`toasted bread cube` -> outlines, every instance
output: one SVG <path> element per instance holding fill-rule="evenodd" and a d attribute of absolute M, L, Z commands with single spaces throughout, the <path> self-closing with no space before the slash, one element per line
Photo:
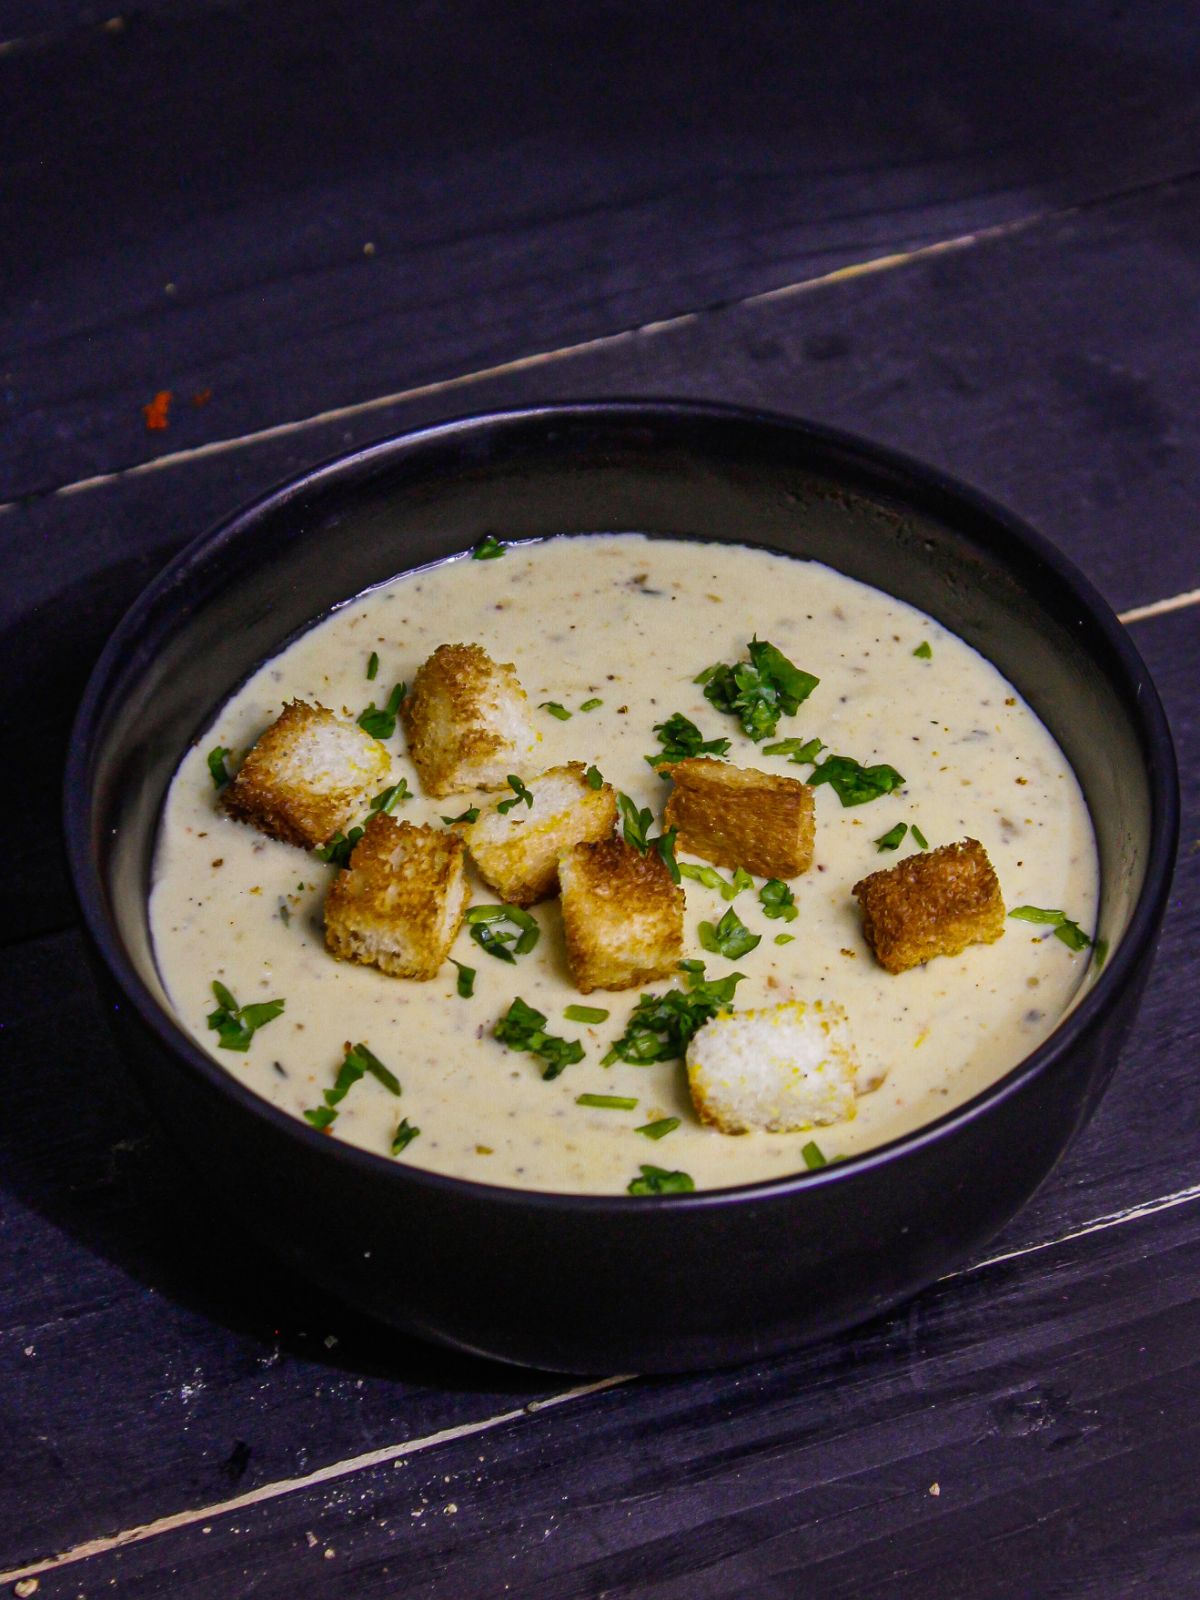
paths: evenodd
<path fill-rule="evenodd" d="M 534 801 L 530 808 L 521 801 L 502 812 L 497 807 L 509 803 L 499 799 L 482 810 L 476 822 L 465 827 L 463 838 L 481 876 L 508 904 L 527 906 L 558 892 L 558 858 L 577 843 L 602 840 L 612 835 L 616 819 L 616 803 L 613 790 L 607 783 L 596 789 L 589 787 L 582 762 L 550 769 L 527 784 Z"/>
<path fill-rule="evenodd" d="M 665 810 L 664 825 L 679 828 L 678 847 L 718 865 L 780 879 L 796 877 L 812 865 L 814 842 L 814 805 L 811 787 L 799 780 L 735 766 L 725 762 L 701 757 L 682 760 L 669 769 L 675 785 Z"/>
<path fill-rule="evenodd" d="M 692 1099 L 700 1120 L 730 1135 L 752 1131 L 789 1132 L 846 1120 L 855 1117 L 858 1065 L 848 1033 L 844 1009 L 836 1003 L 791 1001 L 762 1009 L 719 1013 L 699 1029 L 687 1047 L 686 1066 Z"/>
<path fill-rule="evenodd" d="M 388 775 L 390 762 L 386 748 L 354 723 L 339 717 L 324 707 L 294 699 L 259 738 L 221 797 L 222 808 L 233 818 L 251 824 L 272 837 L 306 849 L 321 845 L 358 813 Z"/>
<path fill-rule="evenodd" d="M 377 967 L 393 976 L 425 980 L 436 975 L 461 924 L 469 897 L 463 841 L 454 832 L 402 822 L 378 813 L 368 823 L 345 868 L 336 876 L 325 901 L 326 946 L 337 957 Z"/>
<path fill-rule="evenodd" d="M 561 902 L 569 969 L 576 987 L 585 994 L 597 988 L 620 990 L 675 973 L 682 954 L 684 897 L 657 851 L 649 850 L 643 855 L 622 840 L 611 838 L 599 842 L 575 844 L 559 862 Z"/>
<path fill-rule="evenodd" d="M 862 909 L 864 936 L 880 964 L 890 973 L 899 973 L 939 955 L 955 955 L 974 942 L 992 943 L 1004 933 L 1005 909 L 996 875 L 983 846 L 973 837 L 901 860 L 896 866 L 870 874 L 852 887 Z"/>
<path fill-rule="evenodd" d="M 497 664 L 476 644 L 443 644 L 421 665 L 401 709 L 408 736 L 409 750 L 426 793 L 438 797 L 475 788 L 503 787 L 508 774 L 522 771 L 538 739 L 528 715 L 527 699 L 511 663 Z"/>

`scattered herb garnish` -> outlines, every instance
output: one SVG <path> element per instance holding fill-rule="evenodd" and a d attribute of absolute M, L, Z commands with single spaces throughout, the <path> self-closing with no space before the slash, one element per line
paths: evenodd
<path fill-rule="evenodd" d="M 793 715 L 819 682 L 818 678 L 798 668 L 772 644 L 754 638 L 747 647 L 750 660 L 732 666 L 720 664 L 708 669 L 695 680 L 704 684 L 704 696 L 720 710 L 737 716 L 745 733 L 757 743 L 775 732 L 781 714 Z"/>
<path fill-rule="evenodd" d="M 506 547 L 490 533 L 480 539 L 473 548 L 471 554 L 473 560 L 489 560 L 498 558 L 504 555 Z"/>
<path fill-rule="evenodd" d="M 694 1181 L 687 1173 L 680 1171 L 670 1171 L 652 1165 L 640 1164 L 641 1177 L 631 1180 L 626 1191 L 631 1195 L 639 1196 L 691 1192 L 695 1189 Z"/>
<path fill-rule="evenodd" d="M 731 906 L 715 926 L 711 922 L 703 921 L 699 924 L 699 938 L 703 948 L 731 960 L 735 960 L 753 950 L 761 941 L 761 935 L 753 934 L 741 921 Z"/>
<path fill-rule="evenodd" d="M 897 849 L 908 832 L 908 823 L 900 822 L 874 841 L 880 853 Z"/>
<path fill-rule="evenodd" d="M 378 812 L 385 815 L 391 814 L 397 803 L 413 798 L 408 786 L 407 779 L 401 778 L 399 782 L 381 791 L 370 801 L 369 810 L 373 813 Z"/>
<path fill-rule="evenodd" d="M 560 703 L 552 701 L 541 702 L 539 708 L 546 709 L 555 718 L 562 721 L 569 720 L 573 714 Z"/>
<path fill-rule="evenodd" d="M 763 747 L 763 754 L 787 755 L 794 764 L 815 764 L 821 750 L 827 748 L 819 738 L 814 737 L 807 740 L 795 738 L 786 739 Z"/>
<path fill-rule="evenodd" d="M 323 1131 L 330 1126 L 337 1119 L 338 1113 L 335 1109 L 324 1106 L 310 1109 L 306 1109 L 302 1112 L 303 1118 L 319 1131 Z"/>
<path fill-rule="evenodd" d="M 523 801 L 528 807 L 532 808 L 533 802 L 533 795 L 518 776 L 509 774 L 506 781 L 513 792 L 512 797 L 499 803 L 496 808 L 499 813 L 506 813 Z"/>
<path fill-rule="evenodd" d="M 611 1013 L 606 1009 L 573 1004 L 564 1008 L 563 1016 L 566 1020 L 588 1024 L 597 1024 L 606 1020 Z"/>
<path fill-rule="evenodd" d="M 526 954 L 535 947 L 540 937 L 540 927 L 532 915 L 522 908 L 508 905 L 486 905 L 469 908 L 464 918 L 471 938 L 488 953 L 508 963 L 515 963 L 515 956 Z M 517 929 L 516 933 L 501 929 L 496 924 L 509 922 Z"/>
<path fill-rule="evenodd" d="M 904 784 L 906 780 L 894 767 L 886 764 L 865 767 L 851 758 L 834 755 L 826 758 L 806 780 L 812 788 L 829 782 L 845 808 L 872 801 Z"/>
<path fill-rule="evenodd" d="M 248 1051 L 255 1032 L 280 1015 L 286 1006 L 283 999 L 240 1006 L 229 989 L 215 979 L 210 986 L 219 1006 L 207 1015 L 207 1026 L 218 1033 L 218 1047 L 243 1052 Z"/>
<path fill-rule="evenodd" d="M 781 933 L 776 935 L 773 942 L 777 945 L 782 946 L 794 941 L 795 936 L 785 933 Z"/>
<path fill-rule="evenodd" d="M 794 895 L 786 883 L 777 879 L 769 879 L 759 892 L 759 899 L 767 918 L 775 920 L 781 919 L 789 922 L 796 919 L 799 913 L 794 900 Z"/>
<path fill-rule="evenodd" d="M 407 690 L 406 683 L 400 682 L 395 685 L 385 707 L 377 709 L 373 700 L 357 719 L 357 724 L 372 737 L 381 741 L 391 738 L 395 732 L 397 715 Z"/>
<path fill-rule="evenodd" d="M 339 1068 L 333 1086 L 323 1092 L 324 1106 L 302 1112 L 313 1127 L 323 1130 L 332 1125 L 339 1113 L 335 1108 L 345 1097 L 351 1088 L 365 1075 L 369 1073 L 394 1095 L 400 1096 L 400 1084 L 394 1075 L 362 1042 L 354 1045 L 346 1045 L 344 1058 Z"/>
<path fill-rule="evenodd" d="M 675 841 L 678 829 L 674 828 L 659 836 L 648 838 L 647 831 L 653 819 L 651 808 L 638 808 L 633 800 L 620 791 L 617 795 L 617 803 L 621 815 L 625 842 L 645 856 L 647 848 L 654 847 L 666 866 L 674 883 L 678 884 L 681 880 L 681 870 L 675 858 Z"/>
<path fill-rule="evenodd" d="M 1067 917 L 1061 910 L 1040 908 L 1026 905 L 1014 908 L 1008 912 L 1008 917 L 1035 923 L 1052 925 L 1056 936 L 1073 951 L 1078 952 L 1088 947 L 1092 942 L 1077 923 Z"/>
<path fill-rule="evenodd" d="M 391 1155 L 398 1156 L 420 1134 L 421 1128 L 411 1125 L 405 1117 L 397 1127 L 391 1143 Z"/>
<path fill-rule="evenodd" d="M 559 1076 L 566 1066 L 576 1063 L 584 1058 L 585 1052 L 582 1044 L 576 1040 L 568 1040 L 547 1035 L 544 1030 L 547 1017 L 516 997 L 507 1012 L 497 1023 L 493 1031 L 495 1037 L 512 1050 L 530 1052 L 545 1062 L 542 1076 L 544 1080 L 551 1080 Z"/>
<path fill-rule="evenodd" d="M 666 866 L 674 884 L 678 885 L 681 881 L 681 871 L 675 856 L 675 844 L 678 831 L 677 827 L 673 827 L 648 842 L 655 848 Z"/>
<path fill-rule="evenodd" d="M 913 656 L 926 660 L 931 659 L 933 654 L 931 645 L 928 641 L 924 641 L 912 651 Z"/>
<path fill-rule="evenodd" d="M 675 713 L 663 722 L 654 726 L 654 731 L 663 749 L 659 752 L 645 757 L 646 762 L 656 769 L 668 764 L 705 754 L 723 756 L 729 751 L 730 741 L 726 738 L 705 739 L 697 726 L 681 713 Z M 669 778 L 669 773 L 660 771 L 660 777 Z"/>
<path fill-rule="evenodd" d="M 591 789 L 598 790 L 603 786 L 604 780 L 602 775 L 597 767 L 593 764 L 587 768 L 585 775 L 586 782 Z"/>
<path fill-rule="evenodd" d="M 681 1123 L 681 1118 L 671 1116 L 659 1119 L 638 1127 L 635 1131 L 655 1141 L 659 1140 L 679 1127 Z"/>
<path fill-rule="evenodd" d="M 577 1105 L 600 1109 L 635 1110 L 639 1102 L 637 1098 L 611 1095 L 586 1093 L 577 1096 L 575 1101 Z"/>
<path fill-rule="evenodd" d="M 479 808 L 472 806 L 456 817 L 444 816 L 440 818 L 447 826 L 459 823 L 473 824 L 479 817 Z"/>
<path fill-rule="evenodd" d="M 701 1026 L 720 1011 L 731 1006 L 736 985 L 745 975 L 732 973 L 720 980 L 705 982 L 703 962 L 681 963 L 689 985 L 687 990 L 674 989 L 661 994 L 642 994 L 620 1039 L 614 1042 L 601 1062 L 606 1066 L 619 1059 L 636 1065 L 682 1058 L 692 1037 Z"/>
<path fill-rule="evenodd" d="M 355 847 L 363 835 L 363 827 L 356 826 L 351 828 L 348 834 L 343 834 L 340 830 L 334 833 L 325 845 L 317 847 L 315 853 L 319 859 L 340 868 L 345 868 Z"/>
<path fill-rule="evenodd" d="M 911 827 L 911 834 L 913 840 L 921 850 L 928 850 L 929 847 L 928 842 L 918 826 L 914 823 Z"/>
<path fill-rule="evenodd" d="M 218 745 L 208 752 L 207 763 L 212 780 L 216 789 L 220 790 L 232 780 L 225 764 L 226 758 L 232 753 L 231 749 Z"/>
<path fill-rule="evenodd" d="M 726 901 L 732 900 L 745 889 L 753 887 L 753 878 L 742 868 L 737 866 L 730 880 L 725 880 L 716 869 L 710 866 L 679 863 L 681 874 L 691 880 L 699 882 L 709 889 L 718 890 Z"/>
<path fill-rule="evenodd" d="M 1109 950 L 1109 944 L 1107 940 L 1097 939 L 1093 941 L 1093 960 L 1097 970 L 1103 969 Z"/>
<path fill-rule="evenodd" d="M 603 700 L 597 697 L 591 697 L 580 705 L 579 710 L 582 713 L 587 713 L 602 706 Z"/>
<path fill-rule="evenodd" d="M 828 1160 L 815 1141 L 809 1141 L 801 1149 L 801 1155 L 808 1169 L 817 1170 L 827 1165 Z"/>
<path fill-rule="evenodd" d="M 450 958 L 453 964 L 457 969 L 457 980 L 456 985 L 458 995 L 463 998 L 471 998 L 473 994 L 474 984 L 476 973 L 475 969 Z"/>
<path fill-rule="evenodd" d="M 380 662 L 378 652 L 372 651 L 369 658 L 365 675 L 368 680 L 373 681 L 377 676 Z"/>
<path fill-rule="evenodd" d="M 346 1062 L 353 1060 L 364 1071 L 372 1076 L 393 1094 L 398 1096 L 401 1092 L 399 1081 L 395 1076 L 364 1043 L 358 1043 L 349 1048 L 346 1055 Z"/>

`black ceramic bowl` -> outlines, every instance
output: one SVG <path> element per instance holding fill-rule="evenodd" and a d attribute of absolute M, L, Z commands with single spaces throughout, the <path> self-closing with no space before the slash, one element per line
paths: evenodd
<path fill-rule="evenodd" d="M 275 491 L 192 545 L 150 586 L 121 624 L 95 669 L 74 733 L 67 779 L 67 829 L 75 887 L 103 969 L 119 992 L 118 1019 L 149 1102 L 218 1192 L 238 1194 L 237 1216 L 301 1271 L 399 1329 L 509 1361 L 575 1372 L 685 1369 L 755 1357 L 837 1330 L 893 1304 L 971 1257 L 1035 1190 L 1098 1102 L 1136 1010 L 1164 907 L 1179 825 L 1175 766 L 1165 715 L 1144 666 L 1105 603 L 1058 554 L 1014 517 L 927 468 L 842 435 L 783 418 L 712 406 L 605 403 L 473 417 L 368 447 Z M 231 691 L 285 640 L 341 600 L 400 571 L 461 551 L 489 531 L 507 540 L 611 530 L 742 542 L 826 562 L 926 610 L 999 666 L 1048 725 L 1077 771 L 1095 823 L 1103 878 L 1099 930 L 1112 952 L 1081 1001 L 1047 1042 L 985 1093 L 916 1133 L 819 1173 L 691 1196 L 637 1199 L 523 1192 L 437 1176 L 331 1140 L 257 1098 L 185 1036 L 164 1000 L 148 935 L 147 896 L 160 805 L 179 757 Z"/>

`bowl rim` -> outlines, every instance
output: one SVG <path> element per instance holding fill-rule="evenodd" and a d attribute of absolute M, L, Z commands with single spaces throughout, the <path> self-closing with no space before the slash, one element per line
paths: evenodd
<path fill-rule="evenodd" d="M 1058 1065 L 1110 1010 L 1154 941 L 1172 881 L 1180 821 L 1177 761 L 1167 716 L 1147 667 L 1108 602 L 1074 563 L 1014 512 L 938 467 L 857 434 L 765 408 L 665 397 L 637 397 L 557 402 L 471 412 L 386 436 L 335 455 L 257 495 L 187 543 L 143 588 L 113 630 L 93 668 L 73 724 L 65 769 L 63 811 L 70 876 L 85 929 L 119 990 L 160 1044 L 227 1100 L 282 1135 L 369 1179 L 471 1200 L 541 1211 L 604 1214 L 658 1208 L 665 1202 L 681 1212 L 762 1203 L 876 1172 L 968 1127 Z M 326 1136 L 255 1093 L 198 1046 L 144 983 L 127 953 L 90 846 L 93 752 L 110 694 L 142 626 L 170 589 L 184 589 L 188 572 L 292 500 L 429 445 L 530 421 L 686 422 L 700 419 L 762 426 L 796 435 L 877 477 L 882 471 L 905 488 L 947 500 L 1004 529 L 1069 587 L 1107 642 L 1123 674 L 1148 757 L 1151 833 L 1142 886 L 1123 937 L 1089 987 L 1044 1041 L 993 1083 L 927 1124 L 823 1168 L 692 1193 L 645 1197 L 522 1189 L 434 1172 Z"/>

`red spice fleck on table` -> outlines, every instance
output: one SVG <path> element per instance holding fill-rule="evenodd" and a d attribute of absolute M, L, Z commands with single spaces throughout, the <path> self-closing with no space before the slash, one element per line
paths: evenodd
<path fill-rule="evenodd" d="M 165 430 L 168 425 L 168 415 L 172 397 L 172 391 L 164 390 L 156 393 L 152 401 L 141 408 L 145 419 L 146 428 L 151 431 Z"/>

